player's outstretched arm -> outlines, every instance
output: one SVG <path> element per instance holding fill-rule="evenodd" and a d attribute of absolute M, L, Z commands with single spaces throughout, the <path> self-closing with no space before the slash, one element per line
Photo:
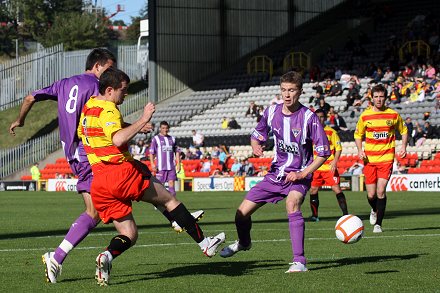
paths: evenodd
<path fill-rule="evenodd" d="M 149 103 L 144 107 L 144 111 L 141 117 L 135 122 L 129 126 L 118 131 L 112 136 L 112 141 L 115 146 L 120 147 L 127 143 L 150 121 L 152 116 L 155 111 L 155 107 L 153 103 Z"/>
<path fill-rule="evenodd" d="M 15 131 L 14 131 L 16 127 L 20 127 L 24 126 L 24 123 L 27 115 L 35 102 L 35 100 L 34 96 L 30 95 L 29 95 L 24 98 L 20 111 L 19 115 L 16 121 L 12 122 L 10 126 L 9 131 L 10 134 L 15 136 Z"/>
<path fill-rule="evenodd" d="M 399 158 L 403 158 L 405 157 L 407 153 L 406 152 L 407 143 L 408 139 L 408 133 L 404 133 L 406 134 L 402 134 L 402 145 L 398 154 L 401 157 Z"/>
<path fill-rule="evenodd" d="M 251 145 L 253 152 L 254 155 L 258 157 L 262 156 L 263 154 L 263 148 L 261 144 L 257 141 L 253 139 L 251 139 Z"/>
<path fill-rule="evenodd" d="M 355 143 L 358 151 L 358 155 L 359 159 L 363 160 L 366 159 L 366 156 L 364 151 L 362 147 L 362 140 L 357 138 L 355 138 Z"/>

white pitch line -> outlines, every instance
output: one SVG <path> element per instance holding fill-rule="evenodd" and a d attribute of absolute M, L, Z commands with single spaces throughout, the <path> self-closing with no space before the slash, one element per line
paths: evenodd
<path fill-rule="evenodd" d="M 416 237 L 439 237 L 440 234 L 408 234 L 404 235 L 385 235 L 370 237 L 362 237 L 368 239 L 395 238 Z M 183 242 L 181 243 L 169 243 L 147 244 L 142 244 L 136 245 L 132 248 L 160 247 L 168 246 L 189 245 L 195 245 L 195 242 Z M 43 248 L 27 248 L 5 249 L 0 249 L 0 252 L 9 252 L 32 251 L 45 251 L 49 248 L 45 247 Z M 253 240 L 252 242 L 256 243 L 275 242 L 286 242 L 291 240 L 289 239 L 268 239 L 264 240 Z M 336 237 L 323 237 L 321 238 L 306 238 L 305 240 L 309 241 L 324 240 L 336 240 Z M 88 247 L 78 247 L 75 249 L 80 250 L 102 249 L 102 245 L 98 247 L 90 246 Z"/>
<path fill-rule="evenodd" d="M 37 236 L 28 236 L 12 238 L 6 238 L 2 240 L 4 240 L 27 239 L 25 238 L 39 239 L 60 238 L 64 238 L 66 234 L 58 234 L 60 235 Z M 171 229 L 168 231 L 139 231 L 138 234 L 173 234 L 174 231 Z M 117 231 L 105 233 L 92 233 L 87 236 L 88 238 L 93 237 L 114 235 Z M 261 231 L 288 231 L 288 228 L 270 228 L 264 229 L 256 228 L 255 230 L 256 232 Z M 209 230 L 205 229 L 203 230 L 205 233 L 218 232 L 236 232 L 236 229 L 225 229 Z M 309 231 L 330 231 L 335 229 L 333 228 L 306 228 L 306 233 Z M 387 231 L 399 231 L 412 230 L 415 228 L 386 228 Z"/>

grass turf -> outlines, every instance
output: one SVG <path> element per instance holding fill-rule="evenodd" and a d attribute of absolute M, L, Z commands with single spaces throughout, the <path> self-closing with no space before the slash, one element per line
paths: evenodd
<path fill-rule="evenodd" d="M 440 230 L 438 219 L 440 213 L 439 194 L 406 192 L 389 194 L 386 217 L 383 224 L 384 234 L 374 234 L 368 221 L 369 209 L 364 193 L 346 192 L 350 212 L 359 216 L 364 220 L 366 230 L 364 239 L 354 245 L 346 245 L 335 239 L 334 226 L 340 212 L 334 195 L 329 192 L 320 192 L 320 223 L 306 222 L 306 234 L 305 245 L 309 271 L 305 273 L 284 274 L 292 255 L 284 204 L 268 205 L 259 210 L 253 217 L 253 248 L 228 259 L 224 259 L 217 255 L 211 259 L 206 258 L 187 234 L 174 234 L 164 218 L 147 203 L 134 203 L 134 213 L 140 232 L 137 244 L 113 262 L 111 285 L 107 288 L 99 288 L 94 279 L 94 262 L 97 254 L 103 250 L 115 234 L 113 226 L 100 224 L 68 257 L 64 263 L 63 273 L 56 284 L 45 284 L 41 255 L 59 244 L 71 223 L 83 210 L 82 200 L 73 193 L 25 192 L 1 192 L 0 218 L 2 225 L 0 232 L 0 257 L 2 261 L 0 268 L 0 291 L 19 292 L 40 292 L 44 291 L 85 292 L 104 290 L 108 292 L 140 292 L 148 290 L 152 292 L 264 292 L 399 292 L 403 291 L 438 292 L 440 287 L 440 252 L 438 245 Z M 200 193 L 185 192 L 177 194 L 190 210 L 203 209 L 207 212 L 200 223 L 206 235 L 213 235 L 225 230 L 228 244 L 237 238 L 233 222 L 235 210 L 245 194 L 236 192 Z M 306 218 L 310 216 L 308 197 L 302 212 Z"/>

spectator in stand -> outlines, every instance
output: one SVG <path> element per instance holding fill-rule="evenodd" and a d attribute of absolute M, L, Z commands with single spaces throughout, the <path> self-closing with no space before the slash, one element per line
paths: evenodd
<path fill-rule="evenodd" d="M 200 131 L 192 130 L 192 134 L 193 146 L 195 147 L 199 147 L 204 146 L 204 135 L 199 132 Z"/>
<path fill-rule="evenodd" d="M 403 77 L 408 78 L 413 76 L 413 71 L 411 67 L 412 66 L 407 65 L 406 64 L 405 69 L 402 73 Z"/>
<path fill-rule="evenodd" d="M 416 128 L 414 138 L 416 147 L 418 147 L 422 146 L 425 140 L 426 140 L 425 135 L 424 129 L 422 127 L 418 122 L 416 122 L 415 127 Z"/>
<path fill-rule="evenodd" d="M 381 68 L 379 67 L 378 66 L 375 72 L 374 72 L 372 76 L 373 79 L 376 83 L 380 82 L 383 77 L 383 72 Z"/>
<path fill-rule="evenodd" d="M 431 100 L 437 99 L 436 108 L 436 113 L 439 108 L 440 90 L 440 80 L 436 82 L 434 86 L 434 90 L 430 92 L 431 96 Z"/>
<path fill-rule="evenodd" d="M 333 80 L 332 82 L 332 86 L 328 95 L 329 96 L 338 96 L 342 95 L 342 87 L 340 83 L 336 80 Z"/>
<path fill-rule="evenodd" d="M 258 105 L 258 109 L 257 120 L 255 121 L 259 122 L 261 119 L 263 115 L 265 109 L 264 106 L 260 105 L 259 107 Z"/>
<path fill-rule="evenodd" d="M 380 80 L 385 83 L 389 83 L 395 80 L 396 77 L 393 71 L 391 71 L 390 67 L 387 67 L 387 68 L 384 74 L 382 79 Z"/>
<path fill-rule="evenodd" d="M 435 132 L 434 128 L 429 121 L 425 121 L 424 128 L 424 136 L 426 139 L 430 139 L 434 138 L 435 134 Z"/>
<path fill-rule="evenodd" d="M 352 82 L 351 84 L 350 82 L 349 86 L 348 91 L 347 97 L 346 95 L 347 107 L 348 107 L 352 106 L 355 100 L 358 99 L 360 100 L 360 96 L 359 91 Z"/>
<path fill-rule="evenodd" d="M 220 153 L 219 148 L 218 146 L 214 146 L 211 152 L 211 157 L 214 158 L 218 158 Z"/>
<path fill-rule="evenodd" d="M 327 102 L 326 103 L 324 98 L 321 98 L 319 101 L 318 108 L 323 110 L 326 114 L 330 109 L 330 105 Z"/>
<path fill-rule="evenodd" d="M 330 125 L 328 126 L 333 127 L 335 124 L 335 114 L 334 107 L 332 106 L 330 106 L 329 111 L 327 113 L 326 125 Z"/>
<path fill-rule="evenodd" d="M 315 94 L 309 97 L 309 103 L 313 103 L 314 106 L 317 106 L 319 104 L 319 100 L 323 98 L 324 96 L 324 95 L 317 91 Z"/>
<path fill-rule="evenodd" d="M 239 175 L 242 176 L 253 176 L 254 172 L 254 167 L 252 163 L 251 164 L 247 158 L 242 160 L 242 165 L 240 169 Z"/>
<path fill-rule="evenodd" d="M 395 83 L 394 80 L 392 83 L 391 81 L 390 87 L 388 93 L 389 91 L 389 101 L 393 104 L 397 104 L 401 102 L 400 93 L 399 94 L 399 89 Z"/>
<path fill-rule="evenodd" d="M 343 90 L 347 88 L 348 88 L 351 78 L 351 75 L 347 73 L 345 73 L 341 75 L 340 79 L 340 83 Z"/>
<path fill-rule="evenodd" d="M 352 174 L 353 175 L 362 175 L 363 173 L 363 171 L 364 165 L 360 163 L 356 162 L 348 169 L 348 171 L 347 172 Z"/>
<path fill-rule="evenodd" d="M 204 162 L 202 164 L 202 168 L 201 166 L 200 172 L 210 172 L 211 167 L 212 163 L 211 157 L 208 156 Z"/>
<path fill-rule="evenodd" d="M 55 174 L 55 179 L 62 179 L 65 177 L 63 175 L 57 172 Z"/>
<path fill-rule="evenodd" d="M 227 118 L 225 117 L 224 116 L 222 120 L 221 127 L 222 129 L 226 129 L 228 128 L 228 124 L 229 122 Z"/>
<path fill-rule="evenodd" d="M 254 101 L 251 101 L 245 115 L 247 117 L 257 117 L 257 115 L 258 111 L 257 106 Z"/>
<path fill-rule="evenodd" d="M 235 117 L 231 117 L 230 121 L 228 123 L 228 129 L 240 129 L 241 127 L 235 119 Z"/>
<path fill-rule="evenodd" d="M 232 166 L 231 165 L 231 170 L 230 170 L 233 174 L 233 176 L 240 176 L 240 170 L 242 166 L 242 165 L 238 159 L 236 157 Z"/>
<path fill-rule="evenodd" d="M 324 93 L 324 89 L 323 88 L 320 84 L 321 83 L 317 82 L 312 86 L 313 91 L 314 89 L 316 93 L 320 93 L 322 95 Z"/>
<path fill-rule="evenodd" d="M 418 66 L 414 73 L 414 77 L 417 78 L 424 78 L 426 74 L 426 66 L 427 65 L 423 64 L 424 65 L 418 64 Z"/>
<path fill-rule="evenodd" d="M 327 80 L 325 83 L 324 88 L 324 93 L 327 97 L 329 95 L 332 87 L 332 83 L 331 80 Z"/>
<path fill-rule="evenodd" d="M 145 157 L 146 152 L 147 148 L 147 146 L 144 141 L 145 140 L 139 140 L 137 144 L 135 145 L 134 149 L 134 153 L 133 158 L 136 160 L 140 160 L 140 159 Z"/>
<path fill-rule="evenodd" d="M 32 167 L 30 169 L 31 174 L 32 178 L 32 180 L 36 181 L 40 180 L 41 176 L 40 169 L 39 171 L 38 165 L 40 165 L 36 162 L 37 163 L 34 163 Z"/>
<path fill-rule="evenodd" d="M 426 74 L 426 78 L 431 80 L 434 79 L 435 79 L 436 71 L 434 67 L 433 68 L 432 64 L 428 63 L 427 68 L 425 74 Z"/>
<path fill-rule="evenodd" d="M 281 97 L 281 95 L 277 94 L 276 94 L 272 100 L 271 99 L 270 105 L 280 104 L 284 102 L 283 101 Z M 261 109 L 260 107 L 262 107 L 264 111 L 264 106 L 259 106 L 259 110 L 260 109 Z"/>
<path fill-rule="evenodd" d="M 347 125 L 345 121 L 342 116 L 340 116 L 336 111 L 335 114 L 335 123 L 333 127 L 336 131 L 346 131 L 348 130 Z"/>
<path fill-rule="evenodd" d="M 414 146 L 415 145 L 414 136 L 414 125 L 413 125 L 411 117 L 406 117 L 405 122 L 405 124 L 408 130 L 408 142 L 410 146 Z"/>
<path fill-rule="evenodd" d="M 201 159 L 203 155 L 203 153 L 200 149 L 200 147 L 195 147 L 195 152 L 194 152 L 196 160 L 197 159 Z"/>
<path fill-rule="evenodd" d="M 221 171 L 224 172 L 224 171 L 228 171 L 227 168 L 227 162 L 229 158 L 231 155 L 227 149 L 225 145 L 221 145 L 220 143 L 219 147 L 220 151 L 219 158 L 219 163 L 221 167 Z"/>

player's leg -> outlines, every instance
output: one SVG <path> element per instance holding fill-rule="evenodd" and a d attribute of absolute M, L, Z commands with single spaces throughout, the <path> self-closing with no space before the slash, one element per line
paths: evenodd
<path fill-rule="evenodd" d="M 96 210 L 93 205 L 89 191 L 91 186 L 92 176 L 91 168 L 88 162 L 82 162 L 74 161 L 69 163 L 72 170 L 78 177 L 77 190 L 82 191 L 81 194 L 83 198 L 86 209 L 71 225 L 65 237 L 57 249 L 53 252 L 47 252 L 42 257 L 44 265 L 45 263 L 46 278 L 47 282 L 56 283 L 57 278 L 61 272 L 62 268 L 62 264 L 70 251 L 80 243 L 90 232 L 99 223 L 100 219 Z"/>
<path fill-rule="evenodd" d="M 168 191 L 174 196 L 176 196 L 175 185 L 175 181 L 173 178 L 172 180 L 168 180 Z"/>
<path fill-rule="evenodd" d="M 220 255 L 223 257 L 230 257 L 239 251 L 245 250 L 249 250 L 252 246 L 250 233 L 252 226 L 252 222 L 251 215 L 262 206 L 265 204 L 263 203 L 256 203 L 251 201 L 245 198 L 240 205 L 236 212 L 235 219 L 235 223 L 238 236 L 238 240 L 226 247 L 221 250 Z"/>
<path fill-rule="evenodd" d="M 376 195 L 377 187 L 377 169 L 374 165 L 368 164 L 366 164 L 364 168 L 365 181 L 366 185 L 367 197 L 368 202 L 371 208 L 370 215 L 370 223 L 371 225 L 375 225 L 377 218 L 377 193 Z"/>
<path fill-rule="evenodd" d="M 290 236 L 291 240 L 293 255 L 293 261 L 289 269 L 286 273 L 307 271 L 306 264 L 306 259 L 304 255 L 304 232 L 305 228 L 304 219 L 301 210 L 301 206 L 303 202 L 305 194 L 308 190 L 304 188 L 304 192 L 300 191 L 300 189 L 296 190 L 291 190 L 288 195 L 286 199 L 286 208 L 288 215 Z"/>
<path fill-rule="evenodd" d="M 224 232 L 212 237 L 205 237 L 202 230 L 196 222 L 193 216 L 189 212 L 184 205 L 168 192 L 164 186 L 155 178 L 151 176 L 149 188 L 144 193 L 141 199 L 143 201 L 151 203 L 158 206 L 164 206 L 169 213 L 172 219 L 174 219 L 179 225 L 185 229 L 187 233 L 191 236 L 196 243 L 198 243 L 204 254 L 210 257 L 214 256 L 219 245 L 224 242 L 225 238 Z"/>
<path fill-rule="evenodd" d="M 114 219 L 113 223 L 119 235 L 112 238 L 106 250 L 98 255 L 96 259 L 96 269 L 95 278 L 98 284 L 102 286 L 106 286 L 109 282 L 112 265 L 112 261 L 117 257 L 134 245 L 137 240 L 138 236 L 138 232 L 136 224 L 133 217 L 132 213 L 131 213 L 119 219 Z"/>
<path fill-rule="evenodd" d="M 338 204 L 341 210 L 343 215 L 347 215 L 348 214 L 348 210 L 346 200 L 346 198 L 339 184 L 339 183 L 336 185 L 331 186 L 331 187 L 333 191 L 336 195 L 336 198 L 338 202 Z"/>
<path fill-rule="evenodd" d="M 318 222 L 319 220 L 318 214 L 319 204 L 319 198 L 318 194 L 319 188 L 318 186 L 313 186 L 312 184 L 312 186 L 310 189 L 310 204 L 312 215 L 310 219 L 311 221 Z"/>
<path fill-rule="evenodd" d="M 382 223 L 385 213 L 386 205 L 387 201 L 386 192 L 386 187 L 388 183 L 388 180 L 383 178 L 378 178 L 377 185 L 377 217 L 373 232 L 377 233 L 381 233 L 382 231 Z"/>

